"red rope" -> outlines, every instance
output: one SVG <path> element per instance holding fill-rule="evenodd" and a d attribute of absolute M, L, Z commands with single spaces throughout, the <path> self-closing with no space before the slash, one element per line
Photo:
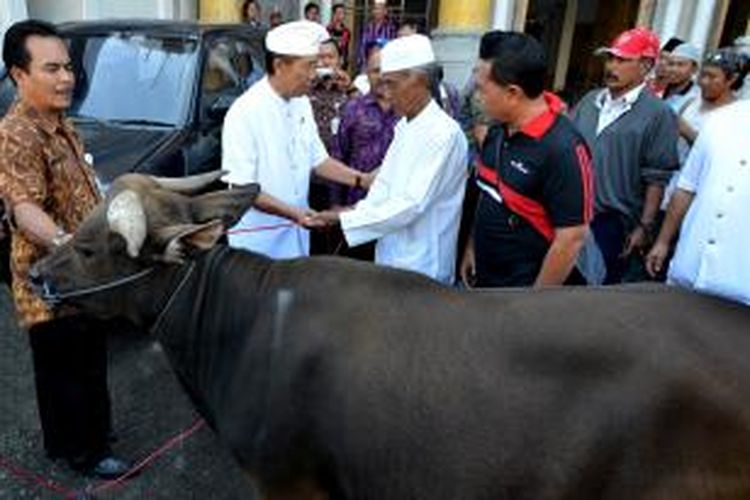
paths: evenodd
<path fill-rule="evenodd" d="M 226 235 L 243 234 L 275 230 L 295 226 L 295 224 L 291 222 L 286 223 L 281 223 L 273 225 L 258 226 L 247 228 L 242 228 L 231 230 L 226 231 Z"/>
<path fill-rule="evenodd" d="M 102 483 L 90 490 L 90 493 L 94 494 L 113 489 L 121 485 L 129 478 L 139 472 L 164 453 L 183 441 L 199 430 L 205 425 L 205 421 L 199 417 L 191 426 L 170 439 L 165 443 L 138 463 L 127 472 L 118 478 Z"/>
<path fill-rule="evenodd" d="M 92 495 L 117 488 L 123 486 L 126 481 L 173 447 L 179 444 L 199 430 L 205 425 L 205 421 L 199 418 L 186 429 L 168 440 L 153 452 L 139 462 L 124 474 L 113 480 L 103 482 L 92 488 L 88 487 L 85 491 Z M 15 465 L 4 457 L 0 455 L 0 467 L 17 478 L 34 484 L 39 487 L 58 494 L 66 499 L 75 498 L 80 492 L 76 490 L 69 489 L 51 480 Z"/>
<path fill-rule="evenodd" d="M 67 498 L 76 495 L 75 491 L 66 489 L 62 486 L 47 478 L 24 469 L 15 465 L 0 455 L 0 468 L 2 468 L 17 478 L 61 495 Z"/>

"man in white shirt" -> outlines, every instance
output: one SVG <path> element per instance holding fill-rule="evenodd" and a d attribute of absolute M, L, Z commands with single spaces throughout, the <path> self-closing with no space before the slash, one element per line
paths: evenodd
<path fill-rule="evenodd" d="M 403 117 L 395 128 L 394 137 L 368 195 L 351 210 L 338 213 L 330 212 L 322 213 L 320 218 L 329 222 L 339 221 L 347 242 L 351 247 L 377 239 L 375 263 L 419 272 L 447 284 L 452 284 L 454 280 L 458 231 L 467 173 L 466 166 L 467 143 L 459 125 L 444 112 L 431 97 L 430 80 L 435 58 L 429 39 L 422 35 L 410 35 L 389 42 L 381 52 L 382 82 L 391 98 L 394 110 Z"/>
<path fill-rule="evenodd" d="M 307 94 L 314 78 L 320 46 L 329 36 L 321 25 L 307 21 L 298 21 L 282 25 L 270 31 L 266 38 L 267 57 L 266 66 L 268 75 L 250 88 L 232 104 L 224 121 L 222 143 L 222 168 L 228 172 L 222 180 L 233 186 L 259 182 L 262 190 L 255 203 L 255 208 L 248 211 L 235 228 L 229 231 L 229 244 L 236 248 L 243 248 L 277 258 L 292 258 L 309 255 L 309 235 L 306 229 L 319 225 L 307 205 L 310 174 L 313 170 L 321 177 L 350 186 L 369 187 L 372 176 L 349 168 L 329 156 L 319 136 Z"/>
<path fill-rule="evenodd" d="M 652 275 L 660 272 L 668 253 L 670 243 L 679 229 L 680 235 L 668 274 L 668 282 L 694 290 L 718 295 L 750 305 L 750 218 L 746 214 L 750 201 L 750 150 L 746 147 L 750 128 L 750 101 L 743 100 L 713 112 L 706 122 L 682 170 L 663 225 L 657 240 L 647 257 L 647 268 Z"/>

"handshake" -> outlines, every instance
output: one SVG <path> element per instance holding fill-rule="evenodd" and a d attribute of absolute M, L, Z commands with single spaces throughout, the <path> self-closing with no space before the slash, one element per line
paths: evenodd
<path fill-rule="evenodd" d="M 300 226 L 309 229 L 323 229 L 340 224 L 340 214 L 345 211 L 351 210 L 352 207 L 335 206 L 327 210 L 318 211 L 308 208 L 293 208 L 291 213 L 287 212 L 283 215 Z M 379 172 L 379 168 L 367 173 L 357 172 L 354 173 L 354 184 L 352 187 L 358 189 L 369 190 Z"/>
<path fill-rule="evenodd" d="M 297 224 L 307 229 L 324 229 L 339 224 L 339 215 L 341 212 L 349 210 L 348 208 L 339 207 L 339 208 L 321 211 L 317 211 L 310 209 L 301 210 L 295 220 Z"/>

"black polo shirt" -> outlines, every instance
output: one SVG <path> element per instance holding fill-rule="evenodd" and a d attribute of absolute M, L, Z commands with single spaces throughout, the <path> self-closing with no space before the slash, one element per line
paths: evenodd
<path fill-rule="evenodd" d="M 593 185 L 591 155 L 584 140 L 567 117 L 561 114 L 562 102 L 552 94 L 545 94 L 548 110 L 534 119 L 513 135 L 509 135 L 504 127 L 497 126 L 490 129 L 482 150 L 477 172 L 477 183 L 481 191 L 475 220 L 474 241 L 478 287 L 529 286 L 535 281 L 554 236 L 555 228 L 570 227 L 589 223 L 593 214 Z"/>

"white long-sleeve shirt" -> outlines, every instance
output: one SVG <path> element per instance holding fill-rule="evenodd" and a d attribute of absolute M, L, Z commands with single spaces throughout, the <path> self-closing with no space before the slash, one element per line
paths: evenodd
<path fill-rule="evenodd" d="M 230 108 L 224 121 L 222 137 L 222 169 L 229 171 L 222 180 L 231 184 L 259 183 L 263 191 L 290 205 L 303 208 L 307 207 L 310 172 L 329 157 L 325 147 L 320 139 L 308 97 L 284 99 L 275 92 L 266 77 L 255 84 L 236 100 Z M 309 255 L 309 232 L 299 226 L 275 227 L 290 224 L 286 219 L 251 209 L 245 214 L 237 225 L 230 230 L 229 242 L 232 247 L 243 248 L 267 255 L 273 258 L 291 258 Z M 251 233 L 241 232 L 250 229 L 267 228 L 271 226 L 276 228 Z"/>
<path fill-rule="evenodd" d="M 341 224 L 345 237 L 351 247 L 377 239 L 375 263 L 419 272 L 448 284 L 453 283 L 458 233 L 467 173 L 467 142 L 459 126 L 432 100 L 417 116 L 410 120 L 402 119 L 395 128 L 393 140 L 386 154 L 379 172 L 366 198 L 359 202 L 352 211 L 341 213 Z"/>
<path fill-rule="evenodd" d="M 747 145 L 750 140 L 750 101 L 740 101 L 723 108 L 713 111 L 702 129 L 677 182 L 678 188 L 695 194 L 682 226 L 675 254 L 667 276 L 670 283 L 750 304 L 750 218 L 747 213 L 750 206 L 750 150 Z"/>

